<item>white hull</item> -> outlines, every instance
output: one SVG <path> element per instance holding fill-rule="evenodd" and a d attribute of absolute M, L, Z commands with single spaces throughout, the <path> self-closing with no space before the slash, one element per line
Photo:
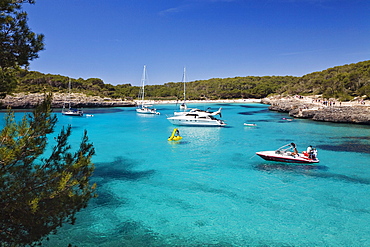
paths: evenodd
<path fill-rule="evenodd" d="M 62 115 L 71 116 L 83 116 L 83 111 L 79 110 L 65 110 L 67 111 L 62 111 Z"/>
<path fill-rule="evenodd" d="M 137 113 L 142 114 L 152 114 L 159 115 L 160 113 L 155 110 L 156 109 L 146 108 L 137 108 L 136 111 Z"/>
<path fill-rule="evenodd" d="M 291 153 L 278 153 L 275 151 L 263 151 L 255 153 L 257 154 L 257 155 L 266 160 L 279 162 L 294 163 L 319 163 L 319 162 L 318 158 L 312 159 L 305 155 L 300 153 L 294 155 Z"/>
<path fill-rule="evenodd" d="M 171 123 L 175 125 L 190 126 L 204 126 L 221 127 L 226 125 L 226 123 L 222 120 L 215 118 L 215 115 L 221 115 L 221 107 L 218 111 L 214 112 L 203 111 L 198 109 L 191 109 L 190 111 L 178 112 L 174 112 L 175 116 L 167 118 Z"/>
<path fill-rule="evenodd" d="M 226 122 L 225 124 L 222 120 L 217 119 L 213 119 L 189 118 L 185 118 L 181 116 L 177 116 L 173 117 L 167 118 L 171 123 L 175 125 L 186 126 L 200 126 L 219 127 L 226 126 Z"/>

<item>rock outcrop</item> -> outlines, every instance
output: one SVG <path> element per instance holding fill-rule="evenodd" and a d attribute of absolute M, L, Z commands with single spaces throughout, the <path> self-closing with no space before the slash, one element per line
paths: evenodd
<path fill-rule="evenodd" d="M 370 125 L 370 107 L 365 105 L 348 105 L 344 106 L 340 105 L 325 105 L 318 103 L 311 103 L 306 100 L 304 100 L 293 98 L 266 98 L 260 101 L 262 102 L 260 103 L 269 104 L 269 109 L 274 111 L 285 112 L 289 113 L 289 115 L 298 118 L 305 118 L 314 120 L 319 121 L 323 121 L 341 123 L 348 123 L 363 124 Z"/>
<path fill-rule="evenodd" d="M 87 96 L 84 94 L 76 93 L 69 95 L 65 94 L 55 93 L 53 96 L 52 108 L 62 108 L 66 102 L 67 98 L 72 107 L 83 108 L 113 107 L 125 107 L 136 106 L 135 102 L 131 101 L 125 101 L 121 99 L 102 98 L 98 96 Z M 10 107 L 13 109 L 27 109 L 34 108 L 38 104 L 44 99 L 44 95 L 39 93 L 32 94 L 22 93 L 18 93 L 13 95 L 7 95 L 4 99 L 0 99 L 0 108 L 5 108 Z"/>

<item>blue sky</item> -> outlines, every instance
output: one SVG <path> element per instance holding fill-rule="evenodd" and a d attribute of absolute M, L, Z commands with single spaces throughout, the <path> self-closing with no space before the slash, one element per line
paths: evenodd
<path fill-rule="evenodd" d="M 354 63 L 370 59 L 370 0 L 364 0 L 37 0 L 35 5 L 23 5 L 29 16 L 29 25 L 34 32 L 45 34 L 46 49 L 39 54 L 41 57 L 31 62 L 30 69 L 44 73 L 58 74 L 75 78 L 101 78 L 104 82 L 115 85 L 129 83 L 133 85 L 140 85 L 143 66 L 147 64 L 148 84 L 161 84 L 181 81 L 184 65 L 187 72 L 187 81 L 242 76 L 252 76 L 289 75 L 298 76 L 340 65 Z"/>

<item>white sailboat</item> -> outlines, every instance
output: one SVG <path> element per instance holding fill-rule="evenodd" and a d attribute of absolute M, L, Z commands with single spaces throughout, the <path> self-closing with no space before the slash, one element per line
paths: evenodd
<path fill-rule="evenodd" d="M 185 102 L 186 102 L 186 69 L 184 66 L 183 77 L 184 93 L 183 92 L 184 97 L 184 101 L 183 102 L 180 106 L 180 110 L 186 110 L 187 108 L 187 106 Z"/>
<path fill-rule="evenodd" d="M 83 116 L 83 111 L 81 109 L 73 108 L 71 107 L 70 98 L 71 85 L 71 81 L 69 78 L 68 91 L 68 103 L 67 101 L 68 108 L 66 108 L 66 103 L 63 104 L 62 114 L 68 116 Z"/>
<path fill-rule="evenodd" d="M 151 105 L 145 105 L 144 101 L 145 91 L 145 85 L 147 77 L 146 66 L 145 64 L 144 66 L 143 73 L 141 83 L 142 85 L 139 94 L 139 100 L 141 100 L 141 102 L 137 109 L 136 110 L 137 113 L 142 114 L 154 114 L 159 115 L 160 113 L 156 111 L 156 109 L 155 108 L 151 108 Z"/>

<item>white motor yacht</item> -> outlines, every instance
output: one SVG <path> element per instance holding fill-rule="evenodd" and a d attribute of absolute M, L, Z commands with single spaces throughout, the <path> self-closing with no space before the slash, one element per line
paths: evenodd
<path fill-rule="evenodd" d="M 189 108 L 188 111 L 184 111 L 174 112 L 175 117 L 176 116 L 185 115 L 189 113 L 193 113 L 202 114 L 202 115 L 204 114 L 213 116 L 220 115 L 221 117 L 221 112 L 222 108 L 220 108 L 216 111 L 215 112 L 211 112 L 209 107 L 206 111 L 198 109 L 199 108 Z"/>
<path fill-rule="evenodd" d="M 210 112 L 204 111 L 197 109 L 192 109 L 191 111 L 187 112 L 178 112 L 178 114 L 175 113 L 175 116 L 166 118 L 174 125 L 193 126 L 206 126 L 219 127 L 226 126 L 226 123 L 222 120 L 215 117 L 217 115 L 221 115 L 221 107 L 218 111 L 214 112 Z"/>

